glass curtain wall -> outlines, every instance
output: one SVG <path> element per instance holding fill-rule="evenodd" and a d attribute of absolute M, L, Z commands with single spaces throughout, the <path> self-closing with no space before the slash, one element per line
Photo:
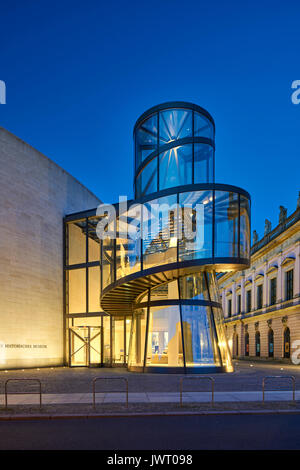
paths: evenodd
<path fill-rule="evenodd" d="M 130 346 L 128 366 L 132 370 L 154 370 L 158 367 L 176 371 L 185 370 L 192 372 L 206 367 L 210 368 L 223 367 L 227 370 L 232 370 L 231 359 L 222 322 L 221 307 L 218 301 L 218 295 L 215 275 L 202 272 L 184 277 L 152 289 L 142 302 L 143 307 L 135 311 L 132 324 L 132 340 Z"/>

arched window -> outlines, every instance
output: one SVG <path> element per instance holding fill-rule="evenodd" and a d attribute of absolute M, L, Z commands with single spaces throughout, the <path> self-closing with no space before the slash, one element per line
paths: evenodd
<path fill-rule="evenodd" d="M 245 334 L 245 356 L 249 356 L 249 334 L 247 331 Z"/>
<path fill-rule="evenodd" d="M 260 332 L 256 332 L 255 335 L 255 352 L 257 357 L 261 356 L 260 355 Z"/>
<path fill-rule="evenodd" d="M 272 329 L 270 327 L 268 334 L 268 357 L 274 357 L 274 334 Z"/>
<path fill-rule="evenodd" d="M 290 330 L 287 326 L 284 331 L 284 358 L 290 358 Z"/>

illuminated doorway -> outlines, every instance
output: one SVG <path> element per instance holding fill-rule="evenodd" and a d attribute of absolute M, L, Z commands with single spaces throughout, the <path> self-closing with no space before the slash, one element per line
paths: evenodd
<path fill-rule="evenodd" d="M 83 326 L 69 327 L 69 359 L 71 367 L 95 367 L 100 366 L 102 362 L 101 357 L 101 327 Z"/>

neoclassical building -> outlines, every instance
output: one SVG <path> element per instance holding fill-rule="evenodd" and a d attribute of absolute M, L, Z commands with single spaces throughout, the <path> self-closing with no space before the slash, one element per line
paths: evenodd
<path fill-rule="evenodd" d="M 282 360 L 290 362 L 298 357 L 297 350 L 300 344 L 300 197 L 296 209 L 288 218 L 285 209 L 281 206 L 278 225 L 272 230 L 270 222 L 266 220 L 264 237 L 259 240 L 254 230 L 251 252 L 251 267 L 238 273 L 229 273 L 219 276 L 219 285 L 221 293 L 223 309 L 225 316 L 226 333 L 233 358 L 247 359 Z"/>

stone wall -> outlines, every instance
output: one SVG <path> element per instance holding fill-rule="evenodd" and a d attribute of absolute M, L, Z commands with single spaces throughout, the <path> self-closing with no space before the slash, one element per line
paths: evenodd
<path fill-rule="evenodd" d="M 74 178 L 45 156 L 4 129 L 0 128 L 0 284 L 1 288 L 0 305 L 0 369 L 11 368 L 62 365 L 64 356 L 63 329 L 63 218 L 66 214 L 96 207 L 101 201 Z"/>

